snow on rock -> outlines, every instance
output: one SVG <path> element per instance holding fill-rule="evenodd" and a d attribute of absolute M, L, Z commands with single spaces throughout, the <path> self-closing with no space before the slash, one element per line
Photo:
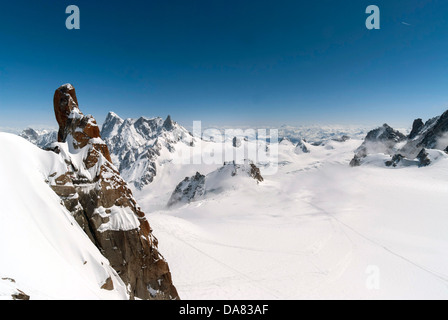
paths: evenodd
<path fill-rule="evenodd" d="M 399 153 L 392 155 L 381 153 L 376 153 L 370 154 L 364 157 L 359 159 L 359 165 L 366 165 L 380 167 L 398 168 L 417 167 L 425 167 L 436 163 L 441 160 L 448 159 L 448 155 L 442 151 L 434 149 L 425 149 L 423 148 L 419 154 L 415 159 L 410 159 L 405 157 Z"/>
<path fill-rule="evenodd" d="M 169 208 L 170 206 L 188 203 L 205 195 L 205 176 L 197 172 L 194 176 L 190 177 L 186 177 L 183 181 L 178 184 L 172 194 L 168 203 Z"/>
<path fill-rule="evenodd" d="M 101 136 L 105 139 L 105 137 L 112 137 L 118 134 L 118 128 L 123 124 L 124 120 L 120 118 L 117 114 L 113 112 L 109 112 L 103 124 L 101 132 Z"/>
<path fill-rule="evenodd" d="M 293 145 L 293 144 L 289 138 L 285 137 L 281 139 L 279 143 L 279 145 L 284 146 L 289 146 Z"/>
<path fill-rule="evenodd" d="M 0 257 L 0 299 L 15 299 L 21 291 L 33 299 L 125 299 L 129 297 L 124 283 L 107 260 L 85 234 L 68 210 L 61 206 L 61 200 L 45 181 L 52 172 L 62 172 L 67 169 L 64 161 L 55 153 L 43 151 L 22 138 L 12 134 L 0 133 L 0 145 L 2 149 L 0 156 L 0 204 Z M 109 291 L 101 289 L 102 284 L 109 278 L 113 281 L 113 289 Z"/>
<path fill-rule="evenodd" d="M 157 240 L 154 236 L 144 213 L 138 205 L 126 183 L 112 163 L 108 147 L 101 138 L 99 129 L 94 118 L 90 115 L 84 115 L 79 108 L 74 88 L 68 84 L 56 89 L 54 100 L 54 107 L 59 126 L 58 138 L 59 142 L 53 144 L 51 148 L 65 167 L 50 173 L 47 179 L 53 189 L 90 239 L 109 260 L 129 289 L 130 298 L 152 299 L 178 299 L 177 291 L 172 283 L 170 271 L 166 262 L 157 249 Z M 147 291 L 148 285 L 158 290 L 159 294 L 156 298 Z M 103 283 L 104 287 L 110 287 L 110 281 Z"/>
<path fill-rule="evenodd" d="M 363 143 L 356 151 L 355 155 L 350 164 L 352 166 L 357 166 L 361 164 L 360 159 L 364 158 L 369 154 L 375 153 L 379 153 L 394 154 L 397 150 L 396 146 L 400 142 L 405 141 L 406 137 L 405 135 L 386 124 L 383 124 L 383 126 L 370 131 L 365 138 Z"/>
<path fill-rule="evenodd" d="M 417 157 L 422 148 L 444 150 L 448 145 L 448 110 L 440 116 L 430 119 L 424 123 L 419 119 L 415 120 L 413 126 L 411 134 L 409 135 L 407 143 L 402 148 L 402 152 L 407 154 L 408 157 Z"/>
<path fill-rule="evenodd" d="M 112 160 L 117 166 L 121 174 L 127 182 L 134 185 L 137 189 L 141 189 L 153 181 L 158 172 L 158 162 L 163 160 L 160 156 L 166 150 L 168 153 L 167 160 L 173 158 L 176 147 L 179 143 L 185 146 L 192 147 L 195 140 L 187 130 L 172 120 L 169 115 L 164 121 L 162 118 L 148 118 L 142 117 L 138 119 L 129 119 L 123 120 L 112 112 L 107 116 L 102 128 L 101 135 L 111 151 Z"/>
<path fill-rule="evenodd" d="M 433 149 L 444 150 L 448 144 L 448 110 L 440 116 L 430 119 L 424 124 L 421 118 L 414 120 L 411 131 L 407 136 L 399 132 L 394 130 L 389 126 L 385 124 L 381 127 L 371 131 L 367 135 L 362 145 L 356 150 L 354 158 L 350 162 L 350 166 L 357 166 L 370 161 L 363 161 L 364 158 L 372 154 L 384 153 L 396 158 L 391 160 L 393 162 L 401 157 L 411 160 L 418 159 L 421 167 L 430 165 L 431 161 L 426 153 L 425 149 Z M 392 166 L 389 161 L 385 165 Z M 392 165 L 393 168 L 397 165 Z"/>
<path fill-rule="evenodd" d="M 383 162 L 391 159 L 391 155 L 371 154 L 363 160 L 377 158 L 372 165 L 364 165 L 354 170 L 346 165 L 363 139 L 352 139 L 345 142 L 326 141 L 333 149 L 310 145 L 310 154 L 294 154 L 294 146 L 279 147 L 279 169 L 277 174 L 264 176 L 264 183 L 257 184 L 251 179 L 245 179 L 248 183 L 235 190 L 231 190 L 180 206 L 153 208 L 161 193 L 143 192 L 137 198 L 145 210 L 160 240 L 160 248 L 170 263 L 180 295 L 186 299 L 390 299 L 448 299 L 448 262 L 446 255 L 448 244 L 446 202 L 448 191 L 448 157 L 442 157 L 424 169 L 418 167 L 418 161 L 412 160 L 412 165 L 405 165 L 409 159 L 402 159 L 395 169 L 387 168 Z M 169 189 L 167 185 L 158 184 L 156 189 Z M 372 278 L 377 279 L 378 287 L 372 287 Z M 196 171 L 180 177 L 177 183 L 185 177 L 194 175 Z M 438 150 L 426 149 L 430 155 Z M 177 168 L 186 172 L 188 167 Z"/>
<path fill-rule="evenodd" d="M 306 143 L 303 139 L 299 139 L 298 144 L 297 142 L 296 147 L 294 151 L 296 154 L 309 153 L 310 153 L 310 151 L 306 145 Z"/>
<path fill-rule="evenodd" d="M 173 192 L 168 203 L 168 207 L 170 207 L 187 203 L 225 192 L 229 190 L 236 190 L 245 186 L 253 184 L 254 179 L 258 184 L 264 180 L 260 173 L 260 169 L 250 161 L 246 160 L 243 164 L 239 164 L 234 161 L 226 163 L 220 168 L 212 172 L 205 176 L 197 172 L 193 177 L 187 177 L 181 182 L 177 186 Z"/>
<path fill-rule="evenodd" d="M 102 232 L 110 230 L 115 231 L 125 231 L 134 230 L 139 228 L 140 223 L 137 217 L 132 210 L 128 207 L 119 207 L 115 206 L 106 209 L 102 207 L 100 207 L 95 210 L 94 214 L 99 214 L 102 218 L 108 221 L 99 226 L 98 231 Z"/>

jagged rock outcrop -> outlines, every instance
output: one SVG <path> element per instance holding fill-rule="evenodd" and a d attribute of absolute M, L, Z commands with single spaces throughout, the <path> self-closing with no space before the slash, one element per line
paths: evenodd
<path fill-rule="evenodd" d="M 421 118 L 414 120 L 411 131 L 407 137 L 399 132 L 394 130 L 386 124 L 379 128 L 371 131 L 368 133 L 362 145 L 357 149 L 354 157 L 350 163 L 351 166 L 359 166 L 367 155 L 375 153 L 384 153 L 390 155 L 394 155 L 395 159 L 386 162 L 387 166 L 395 166 L 404 159 L 411 160 L 419 159 L 419 166 L 423 167 L 431 164 L 431 154 L 427 151 L 431 149 L 442 150 L 448 150 L 448 110 L 440 116 L 435 117 L 423 123 Z"/>
<path fill-rule="evenodd" d="M 55 91 L 54 100 L 54 109 L 56 118 L 59 125 L 58 138 L 58 142 L 68 142 L 75 150 L 82 149 L 89 144 L 92 146 L 89 154 L 88 169 L 92 167 L 96 164 L 100 154 L 108 161 L 112 162 L 109 151 L 106 145 L 100 138 L 100 131 L 95 119 L 90 115 L 85 116 L 79 109 L 74 87 L 69 84 L 62 86 Z"/>
<path fill-rule="evenodd" d="M 163 124 L 163 128 L 168 131 L 172 131 L 174 128 L 175 124 L 172 120 L 170 115 L 169 114 Z"/>
<path fill-rule="evenodd" d="M 108 147 L 101 138 L 97 123 L 92 116 L 83 114 L 79 108 L 75 90 L 72 85 L 66 84 L 57 89 L 54 98 L 54 111 L 59 126 L 58 141 L 52 148 L 61 156 L 67 165 L 67 172 L 56 172 L 49 177 L 49 182 L 53 189 L 61 198 L 64 204 L 92 241 L 109 261 L 127 286 L 131 298 L 152 299 L 177 299 L 178 295 L 172 281 L 168 265 L 157 249 L 158 243 L 143 212 L 136 202 L 131 191 L 112 163 Z M 106 281 L 102 288 L 110 291 L 113 287 L 113 283 Z"/>
<path fill-rule="evenodd" d="M 368 141 L 379 142 L 377 141 L 383 142 L 387 141 L 388 142 L 396 142 L 403 141 L 406 137 L 405 135 L 389 126 L 388 124 L 383 124 L 383 126 L 378 128 L 371 131 L 367 134 L 366 139 Z"/>
<path fill-rule="evenodd" d="M 361 158 L 357 155 L 355 153 L 355 155 L 351 161 L 350 161 L 349 165 L 352 167 L 357 167 L 361 165 Z"/>
<path fill-rule="evenodd" d="M 30 300 L 30 296 L 23 292 L 23 291 L 16 287 L 16 282 L 14 279 L 7 277 L 1 278 L 2 281 L 5 281 L 10 283 L 11 284 L 7 287 L 11 287 L 9 289 L 11 292 L 12 290 L 11 295 L 12 300 L 21 300 L 25 301 L 26 300 Z M 6 294 L 6 292 L 1 292 L 4 294 Z"/>
<path fill-rule="evenodd" d="M 257 181 L 257 183 L 265 181 L 264 180 L 264 178 L 262 177 L 260 169 L 254 164 L 252 163 L 250 163 L 250 177 L 251 177 Z"/>
<path fill-rule="evenodd" d="M 423 148 L 419 153 L 417 156 L 417 158 L 419 161 L 419 166 L 423 167 L 431 164 L 431 161 L 429 157 L 429 153 L 427 152 L 425 148 Z"/>
<path fill-rule="evenodd" d="M 404 156 L 400 154 L 395 154 L 390 161 L 386 161 L 385 165 L 389 167 L 391 166 L 396 167 L 400 161 L 404 159 Z"/>
<path fill-rule="evenodd" d="M 298 154 L 306 153 L 310 153 L 310 151 L 307 147 L 304 141 L 305 140 L 300 139 L 297 144 L 295 148 L 295 153 Z"/>
<path fill-rule="evenodd" d="M 197 172 L 194 176 L 190 177 L 186 177 L 184 180 L 177 185 L 168 202 L 168 207 L 172 207 L 173 205 L 177 205 L 181 204 L 188 203 L 205 195 L 205 176 Z"/>
<path fill-rule="evenodd" d="M 118 133 L 118 129 L 124 122 L 124 120 L 120 118 L 117 114 L 113 112 L 109 112 L 103 124 L 100 134 L 103 140 L 105 140 L 105 137 L 113 137 L 117 135 Z M 111 146 L 107 146 L 110 148 L 111 150 Z"/>
<path fill-rule="evenodd" d="M 418 146 L 421 146 L 427 148 L 441 148 L 443 147 L 438 145 L 439 139 L 443 139 L 446 140 L 446 135 L 448 131 L 448 110 L 441 115 L 441 116 L 437 118 L 433 125 L 428 126 L 428 128 L 422 128 L 421 133 L 422 138 Z"/>
<path fill-rule="evenodd" d="M 259 168 L 249 160 L 245 160 L 242 164 L 236 163 L 235 161 L 227 162 L 220 168 L 212 172 L 205 176 L 197 172 L 193 177 L 187 177 L 177 185 L 168 202 L 167 206 L 171 207 L 180 205 L 203 199 L 210 195 L 215 195 L 228 190 L 235 190 L 247 183 L 251 184 L 255 180 L 257 184 L 264 181 Z"/>
<path fill-rule="evenodd" d="M 176 148 L 179 143 L 189 147 L 194 147 L 195 140 L 190 132 L 172 120 L 169 115 L 164 121 L 162 118 L 149 118 L 143 117 L 136 119 L 128 119 L 124 120 L 111 111 L 106 118 L 101 131 L 101 136 L 109 147 L 113 163 L 119 168 L 119 172 L 127 182 L 134 185 L 137 189 L 141 189 L 152 182 L 157 174 L 159 163 L 161 161 L 169 161 L 169 159 L 160 160 L 162 153 L 167 154 L 173 154 Z"/>
<path fill-rule="evenodd" d="M 415 120 L 413 128 L 408 141 L 401 151 L 411 158 L 415 158 L 421 150 L 423 148 L 444 150 L 448 144 L 448 110 L 440 116 L 430 119 L 422 125 L 420 119 Z"/>
<path fill-rule="evenodd" d="M 19 300 L 26 301 L 30 300 L 30 296 L 25 293 L 19 289 L 17 289 L 17 293 L 13 294 L 12 295 L 13 300 Z"/>
<path fill-rule="evenodd" d="M 376 153 L 395 154 L 395 147 L 398 143 L 407 140 L 405 135 L 386 124 L 383 124 L 383 126 L 370 131 L 367 135 L 364 141 L 360 147 L 355 151 L 355 157 L 350 161 L 350 166 L 355 167 L 361 165 L 361 160 L 371 153 Z"/>
<path fill-rule="evenodd" d="M 412 127 L 412 129 L 409 135 L 408 134 L 408 139 L 413 139 L 418 135 L 422 128 L 423 128 L 424 124 L 421 118 L 417 118 L 419 119 L 414 120 Z"/>

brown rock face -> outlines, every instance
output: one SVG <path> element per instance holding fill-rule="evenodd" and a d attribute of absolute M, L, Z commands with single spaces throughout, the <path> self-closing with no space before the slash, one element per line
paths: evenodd
<path fill-rule="evenodd" d="M 58 132 L 60 133 L 58 138 L 60 142 L 64 141 L 63 132 L 68 121 L 68 118 L 71 112 L 74 108 L 78 108 L 78 103 L 75 90 L 73 86 L 66 84 L 57 89 L 54 96 L 54 109 L 57 121 L 59 125 L 61 130 Z"/>
<path fill-rule="evenodd" d="M 12 294 L 13 301 L 14 300 L 30 300 L 30 296 L 26 294 L 22 291 L 18 289 L 17 290 L 18 292 L 14 294 Z"/>
<path fill-rule="evenodd" d="M 92 241 L 109 261 L 128 287 L 130 298 L 153 299 L 179 299 L 177 292 L 173 285 L 168 265 L 159 252 L 157 246 L 157 240 L 153 235 L 149 224 L 127 185 L 111 162 L 108 147 L 101 139 L 99 129 L 93 117 L 83 115 L 78 106 L 75 90 L 72 85 L 64 85 L 56 90 L 54 98 L 55 115 L 59 125 L 59 154 L 67 165 L 67 172 L 52 174 L 50 183 L 53 189 L 61 198 L 64 204 Z M 112 280 L 107 279 L 102 288 L 108 290 L 113 288 Z M 62 145 L 66 142 L 67 146 Z"/>
<path fill-rule="evenodd" d="M 58 142 L 65 142 L 70 134 L 73 139 L 73 149 L 82 149 L 95 138 L 100 138 L 100 130 L 95 120 L 91 115 L 87 116 L 83 115 L 79 108 L 75 90 L 73 86 L 69 84 L 67 84 L 60 87 L 55 91 L 54 98 L 54 108 L 56 119 L 59 125 L 58 138 Z M 111 163 L 110 153 L 104 142 L 100 143 L 92 143 L 94 149 L 98 151 Z"/>
<path fill-rule="evenodd" d="M 257 180 L 257 182 L 263 182 L 264 180 L 264 179 L 261 175 L 260 169 L 254 164 L 252 163 L 250 163 L 251 169 L 250 173 L 251 177 Z"/>
<path fill-rule="evenodd" d="M 112 280 L 110 276 L 109 278 L 107 278 L 105 282 L 102 286 L 101 289 L 107 290 L 110 291 L 114 289 L 113 281 Z"/>

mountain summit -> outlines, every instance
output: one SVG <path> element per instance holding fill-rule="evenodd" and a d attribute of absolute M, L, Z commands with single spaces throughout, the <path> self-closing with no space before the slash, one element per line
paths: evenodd
<path fill-rule="evenodd" d="M 167 263 L 160 254 L 157 248 L 157 241 L 144 214 L 136 202 L 131 191 L 112 163 L 108 147 L 101 138 L 99 128 L 94 118 L 90 115 L 84 115 L 79 108 L 74 86 L 67 84 L 57 88 L 54 97 L 54 111 L 59 126 L 58 143 L 52 144 L 52 149 L 61 157 L 67 166 L 66 172 L 55 172 L 50 175 L 49 182 L 54 191 L 59 195 L 65 206 L 73 215 L 75 219 L 92 241 L 109 261 L 127 286 L 130 298 L 153 299 L 178 299 L 178 294 L 172 283 L 171 276 Z M 104 284 L 106 289 L 113 289 L 113 281 Z"/>
<path fill-rule="evenodd" d="M 101 135 L 109 147 L 113 163 L 117 165 L 120 173 L 127 182 L 134 185 L 137 189 L 141 189 L 153 181 L 163 163 L 173 160 L 174 152 L 179 144 L 187 148 L 194 146 L 195 140 L 188 130 L 178 124 L 169 116 L 164 120 L 159 117 L 153 118 L 141 117 L 137 119 L 128 119 L 124 120 L 111 111 L 106 118 L 101 131 Z"/>
<path fill-rule="evenodd" d="M 69 84 L 65 84 L 56 90 L 54 96 L 54 107 L 56 119 L 59 125 L 58 138 L 58 142 L 68 142 L 70 150 L 84 149 L 89 143 L 91 146 L 90 154 L 92 154 L 94 150 L 102 155 L 107 161 L 112 162 L 108 148 L 105 143 L 101 140 L 100 131 L 95 119 L 91 115 L 85 116 L 79 109 L 75 90 L 73 86 Z"/>

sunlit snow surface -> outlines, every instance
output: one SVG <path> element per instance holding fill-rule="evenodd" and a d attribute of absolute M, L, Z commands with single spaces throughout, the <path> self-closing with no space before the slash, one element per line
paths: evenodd
<path fill-rule="evenodd" d="M 205 175 L 215 171 L 222 165 L 183 165 L 174 161 L 165 162 L 163 153 L 154 182 L 135 194 L 159 240 L 159 249 L 170 265 L 174 282 L 182 299 L 387 299 L 448 298 L 448 212 L 445 208 L 448 191 L 448 160 L 445 154 L 429 150 L 439 158 L 428 167 L 420 168 L 412 160 L 395 168 L 384 167 L 387 155 L 370 155 L 361 167 L 351 168 L 348 164 L 362 140 L 351 140 L 344 142 L 331 141 L 320 146 L 306 145 L 310 153 L 297 153 L 294 144 L 282 143 L 279 147 L 279 169 L 276 175 L 264 175 L 264 181 L 258 184 L 245 181 L 235 176 L 235 183 L 227 179 L 227 190 L 170 210 L 165 207 L 177 184 L 197 171 Z M 60 200 L 44 180 L 54 172 L 62 172 L 64 164 L 57 155 L 39 149 L 23 139 L 10 134 L 0 133 L 0 214 L 0 299 L 9 299 L 19 289 L 35 299 L 124 299 L 128 297 L 120 279 L 66 210 L 60 205 Z M 109 275 L 113 278 L 115 291 L 99 289 Z"/>
<path fill-rule="evenodd" d="M 311 153 L 296 154 L 294 144 L 279 145 L 279 170 L 277 174 L 264 176 L 265 182 L 236 186 L 223 193 L 170 210 L 163 208 L 175 187 L 185 176 L 191 176 L 197 171 L 206 175 L 217 168 L 164 165 L 153 183 L 136 193 L 137 200 L 142 206 L 159 241 L 160 250 L 169 263 L 175 284 L 182 299 L 407 299 L 448 299 L 448 212 L 445 207 L 448 191 L 448 159 L 443 155 L 429 167 L 421 168 L 415 165 L 390 168 L 384 166 L 385 156 L 372 156 L 367 164 L 353 169 L 348 165 L 355 149 L 361 144 L 361 139 L 342 142 L 331 141 L 322 146 L 307 145 Z"/>
<path fill-rule="evenodd" d="M 55 153 L 41 150 L 24 139 L 12 134 L 0 133 L 0 299 L 9 299 L 20 290 L 34 299 L 128 299 L 124 283 L 80 227 L 68 211 L 62 206 L 59 198 L 45 181 L 48 176 L 55 172 L 64 172 L 65 163 Z M 100 289 L 109 276 L 113 280 L 114 290 L 110 291 Z"/>

